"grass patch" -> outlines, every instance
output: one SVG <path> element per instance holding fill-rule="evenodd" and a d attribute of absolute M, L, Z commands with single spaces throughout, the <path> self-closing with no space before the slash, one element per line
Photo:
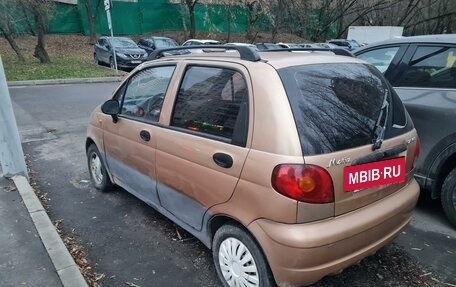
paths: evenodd
<path fill-rule="evenodd" d="M 73 78 L 83 78 L 104 77 L 124 75 L 124 72 L 119 71 L 119 73 L 106 67 L 103 67 L 93 64 L 91 59 L 72 56 L 55 56 L 51 57 L 51 64 L 41 64 L 36 59 L 27 57 L 26 63 L 20 63 L 14 55 L 6 55 L 2 58 L 4 66 L 6 77 L 8 81 L 35 80 Z"/>

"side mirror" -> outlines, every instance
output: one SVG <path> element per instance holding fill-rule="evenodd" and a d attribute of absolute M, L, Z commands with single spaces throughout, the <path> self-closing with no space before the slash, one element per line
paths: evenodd
<path fill-rule="evenodd" d="M 104 114 L 111 115 L 112 119 L 115 124 L 118 120 L 118 115 L 120 107 L 119 102 L 116 100 L 107 100 L 101 107 L 101 109 Z"/>
<path fill-rule="evenodd" d="M 104 47 L 106 47 L 106 49 L 110 50 L 111 48 L 112 47 L 108 44 Z"/>

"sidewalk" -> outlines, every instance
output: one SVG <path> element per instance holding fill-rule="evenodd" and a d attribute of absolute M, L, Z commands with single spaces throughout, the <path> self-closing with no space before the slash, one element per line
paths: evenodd
<path fill-rule="evenodd" d="M 78 267 L 66 248 L 45 211 L 25 177 L 16 175 L 12 180 L 4 178 L 0 170 L 0 286 L 5 287 L 27 286 L 66 287 L 88 287 Z"/>

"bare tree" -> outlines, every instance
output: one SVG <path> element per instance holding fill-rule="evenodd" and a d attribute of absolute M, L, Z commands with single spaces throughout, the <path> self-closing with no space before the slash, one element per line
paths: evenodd
<path fill-rule="evenodd" d="M 277 36 L 280 30 L 286 23 L 285 19 L 288 11 L 286 8 L 290 5 L 296 1 L 284 0 L 277 0 L 275 4 L 274 1 L 269 2 L 269 4 L 264 12 L 268 20 L 270 21 L 272 41 L 276 41 Z"/>
<path fill-rule="evenodd" d="M 34 17 L 36 29 L 37 37 L 37 43 L 33 56 L 40 60 L 41 63 L 51 63 L 50 58 L 45 48 L 45 35 L 48 29 L 48 21 L 50 17 L 51 13 L 52 5 L 53 4 L 51 0 L 24 0 L 28 2 L 29 6 Z"/>
<path fill-rule="evenodd" d="M 264 1 L 260 0 L 244 0 L 244 4 L 247 9 L 247 25 L 246 38 L 253 41 L 254 39 L 254 27 L 260 17 L 263 13 L 265 9 L 265 5 Z"/>
<path fill-rule="evenodd" d="M 182 23 L 183 28 L 185 37 L 186 39 L 188 36 L 188 32 L 187 23 L 186 18 L 187 20 L 186 11 L 186 7 L 185 0 L 180 0 L 180 11 Z"/>
<path fill-rule="evenodd" d="M 352 15 L 348 21 L 344 23 L 345 27 L 352 24 L 359 25 L 398 26 L 403 26 L 405 30 L 405 35 L 425 34 L 448 33 L 454 30 L 453 20 L 456 16 L 456 2 L 453 0 L 400 0 L 396 1 L 386 0 L 361 0 L 366 7 L 378 6 L 376 9 L 367 9 L 360 13 Z"/>
<path fill-rule="evenodd" d="M 84 4 L 88 20 L 89 26 L 89 32 L 90 36 L 89 40 L 90 44 L 94 44 L 96 41 L 96 33 L 95 24 L 98 16 L 99 10 L 101 6 L 102 0 L 96 0 L 96 2 L 95 11 L 93 11 L 91 4 L 92 1 L 88 0 L 84 0 Z"/>
<path fill-rule="evenodd" d="M 25 59 L 17 44 L 15 40 L 15 34 L 14 30 L 15 22 L 14 16 L 11 9 L 16 5 L 15 1 L 11 0 L 5 0 L 0 2 L 0 31 L 4 36 L 16 54 L 20 62 L 25 62 Z"/>
<path fill-rule="evenodd" d="M 181 1 L 185 1 L 186 9 L 187 7 L 190 23 L 190 33 L 189 38 L 195 38 L 196 33 L 195 16 L 195 7 L 198 2 L 198 0 L 183 0 Z"/>

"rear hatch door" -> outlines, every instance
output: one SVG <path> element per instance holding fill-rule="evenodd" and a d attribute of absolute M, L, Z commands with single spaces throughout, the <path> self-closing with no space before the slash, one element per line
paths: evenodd
<path fill-rule="evenodd" d="M 335 216 L 343 214 L 367 205 L 400 190 L 412 177 L 415 143 L 417 139 L 413 125 L 401 101 L 379 71 L 371 65 L 360 63 L 322 63 L 281 68 L 279 72 L 286 90 L 297 126 L 305 163 L 319 166 L 326 169 L 331 176 L 333 181 L 335 200 Z"/>

